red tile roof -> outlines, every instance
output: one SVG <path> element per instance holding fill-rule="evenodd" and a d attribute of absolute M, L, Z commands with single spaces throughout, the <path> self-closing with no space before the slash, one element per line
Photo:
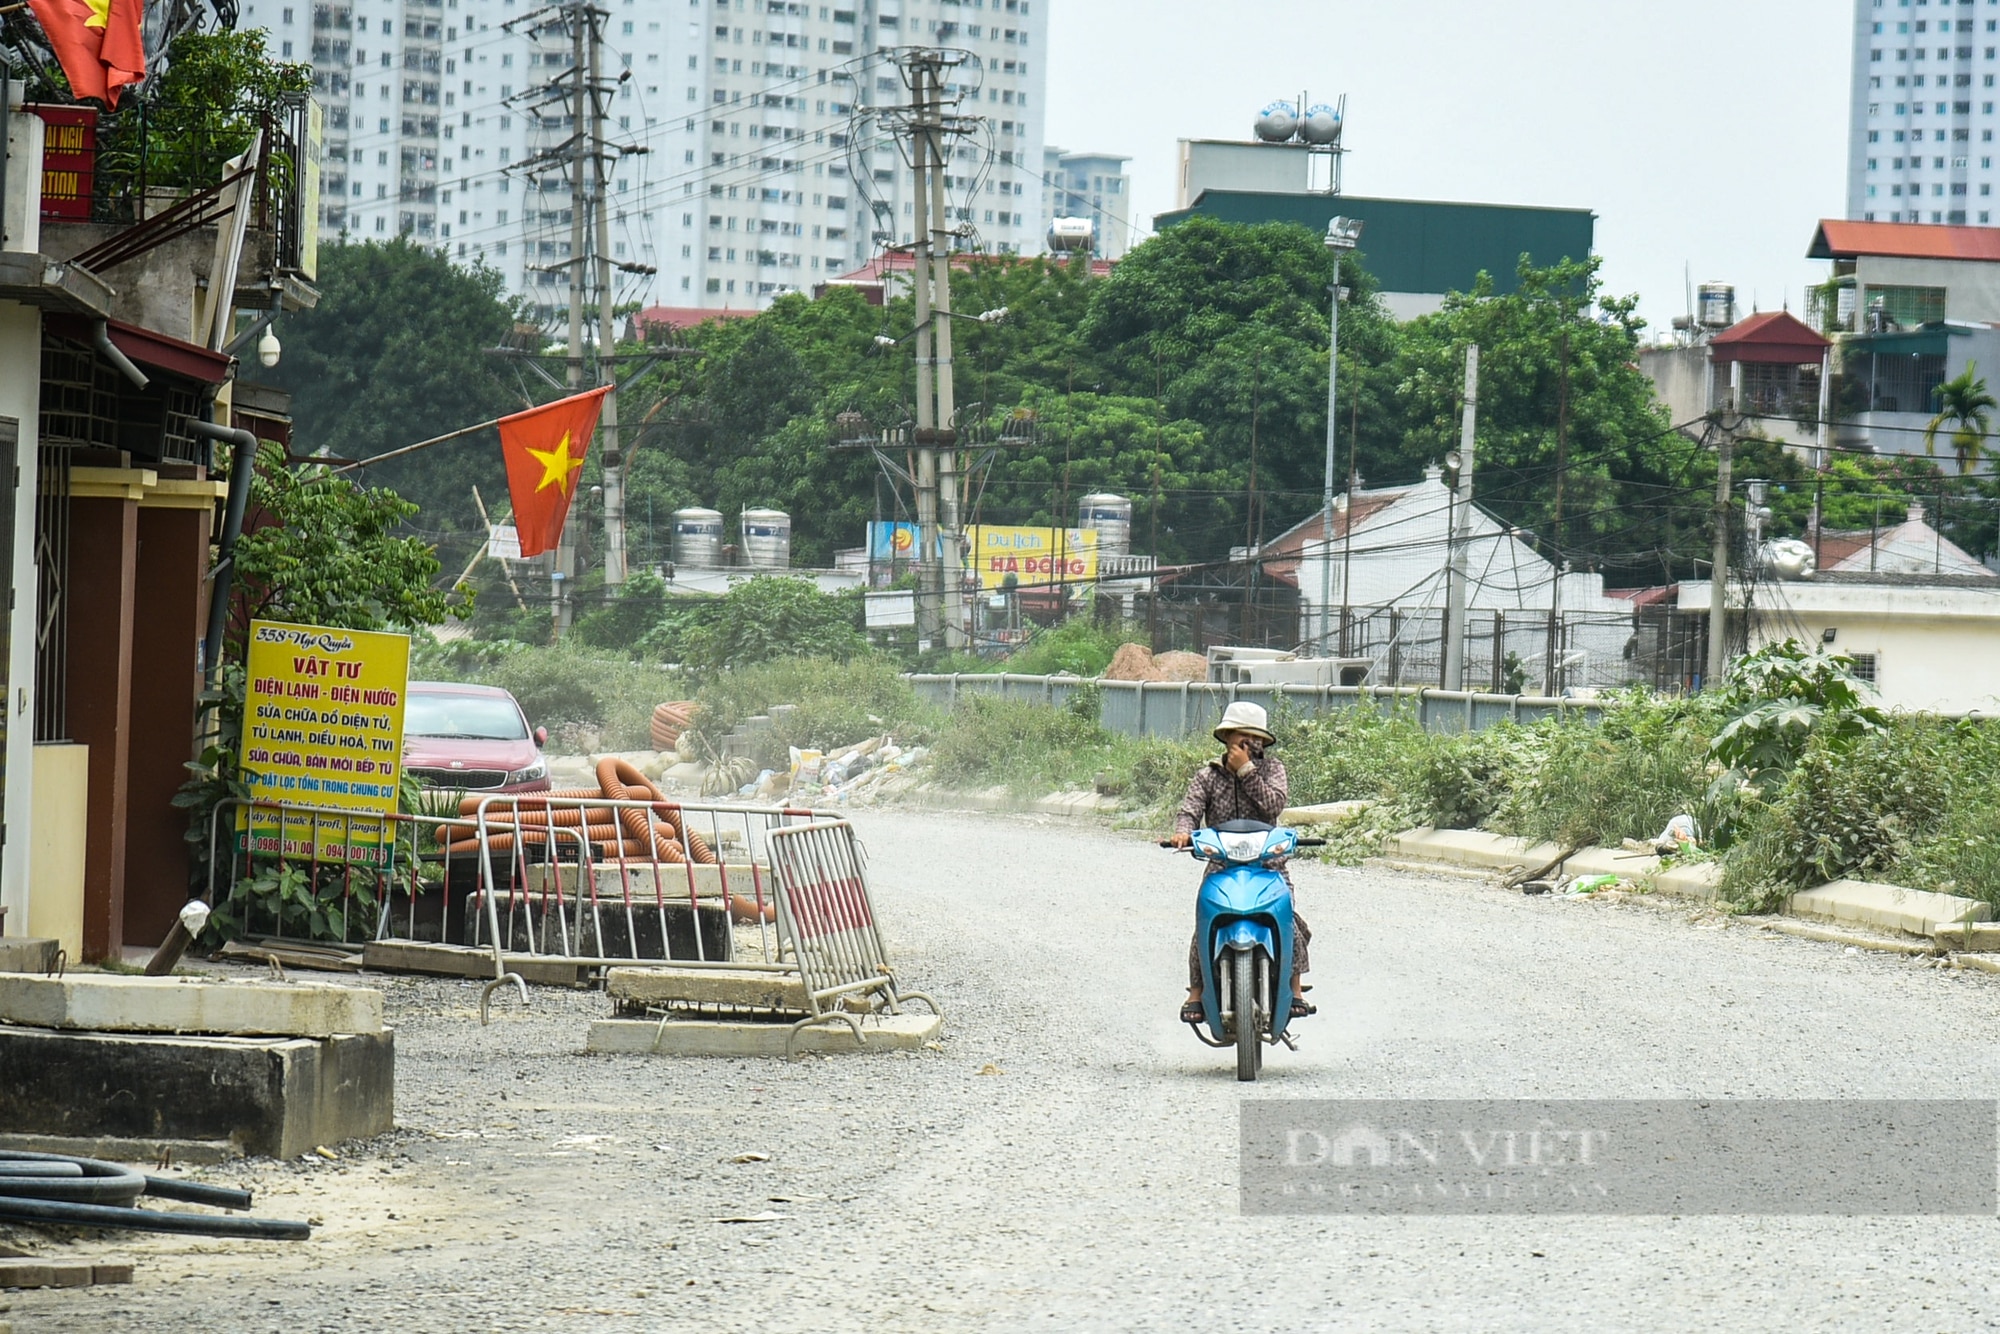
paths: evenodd
<path fill-rule="evenodd" d="M 1829 219 L 1820 222 L 1806 257 L 1814 259 L 1850 259 L 1864 256 L 1989 261 L 2000 261 L 2000 228 L 1975 226 L 1863 222 Z"/>
<path fill-rule="evenodd" d="M 641 329 L 653 325 L 676 329 L 692 328 L 709 321 L 753 317 L 761 312 L 754 309 L 668 307 L 655 305 L 643 309 L 632 317 L 633 323 Z"/>
<path fill-rule="evenodd" d="M 1716 363 L 1803 364 L 1820 362 L 1831 342 L 1788 312 L 1780 311 L 1752 315 L 1709 340 Z"/>

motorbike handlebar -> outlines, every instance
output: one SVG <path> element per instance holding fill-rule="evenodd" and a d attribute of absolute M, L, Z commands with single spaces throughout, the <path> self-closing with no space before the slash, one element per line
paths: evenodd
<path fill-rule="evenodd" d="M 1298 837 L 1295 842 L 1296 847 L 1318 847 L 1325 846 L 1327 842 L 1325 838 L 1309 837 Z M 1158 840 L 1157 846 L 1164 849 L 1184 851 L 1191 850 L 1191 848 L 1181 848 L 1170 840 Z"/>

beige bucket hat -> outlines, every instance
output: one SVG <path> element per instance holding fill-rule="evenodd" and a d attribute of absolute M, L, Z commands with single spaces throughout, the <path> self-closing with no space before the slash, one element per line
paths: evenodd
<path fill-rule="evenodd" d="M 1226 732 L 1243 732 L 1260 738 L 1268 744 L 1274 744 L 1276 739 L 1269 729 L 1266 709 L 1254 703 L 1239 701 L 1228 705 L 1213 734 L 1219 741 Z"/>

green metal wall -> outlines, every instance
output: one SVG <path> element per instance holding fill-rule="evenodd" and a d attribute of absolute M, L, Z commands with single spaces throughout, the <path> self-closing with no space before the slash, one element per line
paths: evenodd
<path fill-rule="evenodd" d="M 1595 215 L 1588 210 L 1505 206 L 1367 198 L 1348 195 L 1255 193 L 1209 190 L 1187 209 L 1155 216 L 1156 232 L 1197 214 L 1235 223 L 1294 222 L 1321 234 L 1336 213 L 1364 221 L 1359 254 L 1384 291 L 1435 294 L 1469 290 L 1480 270 L 1491 274 L 1497 294 L 1515 291 L 1518 257 L 1527 253 L 1538 267 L 1591 255 Z"/>

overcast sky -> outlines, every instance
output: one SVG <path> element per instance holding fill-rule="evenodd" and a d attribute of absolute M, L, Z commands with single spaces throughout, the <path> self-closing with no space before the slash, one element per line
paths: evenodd
<path fill-rule="evenodd" d="M 1825 277 L 1826 265 L 1803 258 L 1817 220 L 1843 211 L 1852 6 L 1849 0 L 1300 0 L 1039 0 L 1050 7 L 1047 141 L 1065 148 L 1130 154 L 1136 224 L 1172 207 L 1177 138 L 1249 138 L 1253 114 L 1269 100 L 1307 90 L 1315 102 L 1347 93 L 1346 191 L 1355 195 L 1589 208 L 1597 214 L 1596 245 L 1610 291 L 1637 294 L 1655 332 L 1685 307 L 1683 276 L 1734 282 L 1741 311 L 1801 306 L 1804 286 Z"/>

